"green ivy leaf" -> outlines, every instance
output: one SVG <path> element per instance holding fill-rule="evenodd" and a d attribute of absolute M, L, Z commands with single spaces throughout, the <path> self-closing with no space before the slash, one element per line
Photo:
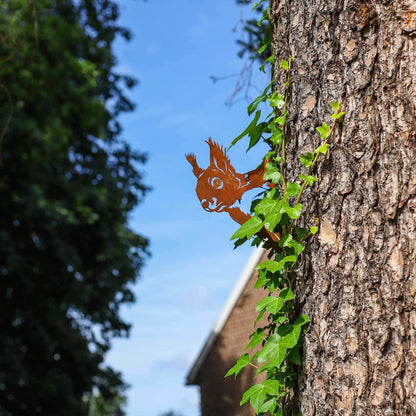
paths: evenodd
<path fill-rule="evenodd" d="M 274 151 L 270 151 L 266 153 L 265 158 L 267 160 L 269 160 L 273 156 L 275 152 Z"/>
<path fill-rule="evenodd" d="M 274 132 L 277 128 L 276 122 L 274 118 L 271 118 L 273 119 L 269 120 L 268 124 L 268 128 L 269 128 L 271 132 Z M 273 152 L 274 154 L 274 151 Z"/>
<path fill-rule="evenodd" d="M 280 209 L 280 207 L 281 201 L 277 199 L 274 198 L 279 195 L 276 193 L 278 192 L 276 188 L 273 188 L 273 189 L 266 193 L 264 197 L 254 208 L 257 215 L 261 214 L 265 216 L 275 211 Z"/>
<path fill-rule="evenodd" d="M 301 216 L 302 210 L 302 206 L 299 202 L 295 207 L 292 208 L 287 201 L 283 201 L 282 204 L 281 212 L 283 213 L 284 212 L 292 219 L 297 219 Z"/>
<path fill-rule="evenodd" d="M 250 206 L 250 211 L 251 213 L 255 212 L 255 210 L 256 206 L 264 199 L 257 198 L 259 199 L 253 199 Z M 263 196 L 264 198 L 264 195 Z"/>
<path fill-rule="evenodd" d="M 266 310 L 265 309 L 261 311 L 258 315 L 254 322 L 254 325 L 256 325 L 262 318 Z"/>
<path fill-rule="evenodd" d="M 328 143 L 324 143 L 324 144 L 318 147 L 315 151 L 316 155 L 317 154 L 321 153 L 325 155 L 327 153 L 328 147 L 329 146 Z"/>
<path fill-rule="evenodd" d="M 279 242 L 279 246 L 282 247 L 288 247 L 293 248 L 294 252 L 297 257 L 300 253 L 302 253 L 306 246 L 302 244 L 293 239 L 293 236 L 290 234 L 288 234 L 283 236 L 282 237 Z"/>
<path fill-rule="evenodd" d="M 275 298 L 275 300 L 266 308 L 268 312 L 269 312 L 273 315 L 277 314 L 282 308 L 284 304 L 283 299 L 279 297 L 280 298 Z"/>
<path fill-rule="evenodd" d="M 270 412 L 272 415 L 277 405 L 276 399 L 274 398 L 273 398 L 269 400 L 265 402 L 264 402 L 260 409 L 259 413 L 263 413 Z M 276 416 L 278 416 L 277 414 Z"/>
<path fill-rule="evenodd" d="M 265 216 L 264 225 L 267 229 L 268 230 L 273 232 L 275 228 L 280 222 L 282 218 L 282 214 L 279 211 L 273 212 Z"/>
<path fill-rule="evenodd" d="M 240 406 L 247 402 L 252 396 L 258 396 L 261 392 L 264 392 L 264 396 L 265 398 L 266 394 L 264 391 L 264 387 L 262 385 L 258 384 L 251 387 L 243 394 L 242 399 L 240 402 Z"/>
<path fill-rule="evenodd" d="M 268 127 L 272 133 L 269 139 L 273 145 L 281 145 L 282 142 L 284 137 L 283 132 L 279 125 L 277 123 L 275 119 L 273 119 L 273 120 L 269 122 Z M 270 152 L 273 154 L 276 152 Z"/>
<path fill-rule="evenodd" d="M 316 177 L 312 175 L 306 175 L 303 174 L 299 175 L 299 177 L 300 180 L 305 180 L 307 181 L 309 186 L 313 186 L 313 183 L 317 181 L 318 181 L 317 177 Z"/>
<path fill-rule="evenodd" d="M 303 314 L 301 316 L 296 319 L 293 325 L 296 326 L 302 326 L 310 322 L 310 318 L 307 315 Z"/>
<path fill-rule="evenodd" d="M 266 60 L 265 60 L 259 69 L 264 73 L 265 73 L 265 67 L 266 63 L 270 62 L 272 66 L 274 66 L 275 60 L 273 55 L 272 55 Z"/>
<path fill-rule="evenodd" d="M 288 317 L 285 315 L 280 315 L 282 316 L 277 316 L 273 321 L 273 323 L 280 324 L 278 325 L 284 324 L 288 322 Z M 286 306 L 284 312 L 282 311 L 279 315 L 282 313 L 289 314 L 290 312 L 286 309 L 288 309 Z"/>
<path fill-rule="evenodd" d="M 315 234 L 316 234 L 319 228 L 317 226 L 314 226 L 310 227 L 310 233 L 314 235 Z"/>
<path fill-rule="evenodd" d="M 292 242 L 291 246 L 294 250 L 296 256 L 298 256 L 304 251 L 305 247 L 305 245 L 297 242 L 298 241 L 293 240 L 293 244 Z"/>
<path fill-rule="evenodd" d="M 281 366 L 283 362 L 286 357 L 286 349 L 282 346 L 280 345 L 276 346 L 275 344 L 274 348 L 272 348 L 270 352 L 269 359 L 270 364 L 278 368 L 281 367 Z"/>
<path fill-rule="evenodd" d="M 257 303 L 255 311 L 258 312 L 264 309 L 267 309 L 267 306 L 271 303 L 272 303 L 275 298 L 273 296 L 269 296 L 267 297 L 262 299 Z"/>
<path fill-rule="evenodd" d="M 262 384 L 264 387 L 267 393 L 268 394 L 272 396 L 277 394 L 278 391 L 281 386 L 281 384 L 278 380 L 274 380 L 268 379 L 270 380 L 265 380 Z"/>
<path fill-rule="evenodd" d="M 273 145 L 278 145 L 280 146 L 282 144 L 284 137 L 282 130 L 281 131 L 280 127 L 274 131 L 270 137 L 270 140 Z"/>
<path fill-rule="evenodd" d="M 268 396 L 278 396 L 280 391 L 283 386 L 278 380 L 273 380 L 267 379 L 263 383 L 255 385 L 251 387 L 244 393 L 241 401 L 240 406 L 250 400 L 250 404 L 253 408 L 256 414 L 260 414 L 263 408 L 271 409 L 270 403 L 271 399 L 266 400 Z"/>
<path fill-rule="evenodd" d="M 251 245 L 253 247 L 259 247 L 262 242 L 261 238 L 257 236 L 252 240 Z"/>
<path fill-rule="evenodd" d="M 245 130 L 231 142 L 231 144 L 228 149 L 229 149 L 233 146 L 244 137 L 249 134 L 253 132 L 256 132 L 257 123 L 259 119 L 261 114 L 262 113 L 259 109 L 256 113 L 254 118 Z"/>
<path fill-rule="evenodd" d="M 272 183 L 277 184 L 281 181 L 282 176 L 277 167 L 271 163 L 267 163 L 265 169 L 265 173 L 263 177 L 264 180 L 270 180 Z"/>
<path fill-rule="evenodd" d="M 289 111 L 285 111 L 285 113 L 281 116 L 276 118 L 276 122 L 280 125 L 283 126 L 285 123 L 288 112 Z"/>
<path fill-rule="evenodd" d="M 267 290 L 271 293 L 273 293 L 276 289 L 278 285 L 279 279 L 280 281 L 280 276 L 281 272 L 277 273 L 273 273 L 271 274 L 272 276 L 269 280 L 266 286 Z M 269 273 L 270 272 L 264 271 L 265 273 Z M 260 270 L 259 273 L 261 272 Z"/>
<path fill-rule="evenodd" d="M 225 376 L 226 377 L 235 374 L 235 377 L 240 373 L 242 369 L 246 367 L 249 363 L 249 355 L 247 352 L 240 357 L 235 365 L 229 370 Z"/>
<path fill-rule="evenodd" d="M 279 128 L 280 129 L 276 129 L 270 137 L 270 141 L 276 146 L 280 146 L 283 142 L 283 138 L 284 138 L 282 130 Z"/>
<path fill-rule="evenodd" d="M 288 360 L 295 364 L 299 366 L 301 366 L 301 359 L 299 349 L 300 351 L 300 344 L 298 344 L 292 349 L 291 349 L 288 355 Z"/>
<path fill-rule="evenodd" d="M 259 6 L 267 0 L 261 0 L 255 4 L 252 9 L 253 12 L 258 6 Z"/>
<path fill-rule="evenodd" d="M 331 115 L 331 117 L 337 120 L 340 119 L 344 116 L 345 112 L 338 112 L 340 113 L 335 113 Z"/>
<path fill-rule="evenodd" d="M 265 269 L 273 273 L 279 271 L 283 268 L 286 263 L 290 262 L 295 263 L 297 260 L 297 256 L 291 255 L 292 256 L 287 256 L 278 262 L 270 260 L 265 261 L 256 266 L 256 269 L 259 270 Z"/>
<path fill-rule="evenodd" d="M 308 152 L 308 153 L 304 155 L 300 155 L 299 157 L 301 161 L 304 165 L 305 167 L 309 167 L 312 165 L 314 157 L 314 154 L 310 152 Z"/>
<path fill-rule="evenodd" d="M 287 349 L 288 348 L 293 348 L 297 344 L 301 331 L 301 325 L 283 324 L 277 328 L 276 333 L 280 338 L 279 341 L 279 347 Z"/>
<path fill-rule="evenodd" d="M 256 395 L 253 395 L 250 399 L 250 404 L 256 413 L 257 414 L 259 414 L 262 406 L 266 399 L 267 393 L 268 392 L 263 391 L 262 392 Z"/>
<path fill-rule="evenodd" d="M 331 106 L 336 112 L 339 111 L 340 105 L 340 103 L 336 101 L 330 103 Z"/>
<path fill-rule="evenodd" d="M 262 22 L 267 19 L 268 19 L 269 8 L 266 8 L 263 12 L 262 16 L 257 23 L 258 27 L 261 27 L 262 26 Z"/>
<path fill-rule="evenodd" d="M 266 271 L 262 270 L 259 271 L 259 276 L 254 286 L 255 289 L 264 287 L 268 282 L 268 279 L 266 275 Z"/>
<path fill-rule="evenodd" d="M 302 241 L 308 237 L 309 232 L 308 228 L 300 227 L 296 227 L 295 230 L 295 232 L 298 237 L 300 241 Z"/>
<path fill-rule="evenodd" d="M 272 36 L 270 25 L 269 25 L 266 30 L 266 32 L 264 36 L 261 41 L 261 45 L 257 52 L 256 52 L 255 56 L 257 56 L 257 54 L 261 55 L 267 48 L 271 46 Z"/>
<path fill-rule="evenodd" d="M 325 139 L 328 138 L 330 129 L 330 126 L 325 123 L 323 123 L 323 125 L 319 127 L 316 128 L 316 129 L 320 134 L 321 138 Z M 316 151 L 315 152 L 316 154 Z"/>
<path fill-rule="evenodd" d="M 267 363 L 259 367 L 256 373 L 255 377 L 256 377 L 263 372 L 268 370 L 270 369 L 275 370 L 275 366 L 273 366 L 269 363 Z"/>
<path fill-rule="evenodd" d="M 300 192 L 301 186 L 297 183 L 293 183 L 289 182 L 287 185 L 286 194 L 290 196 L 294 196 L 298 194 Z"/>
<path fill-rule="evenodd" d="M 267 100 L 267 95 L 261 95 L 258 97 L 251 103 L 247 106 L 247 112 L 249 116 L 256 110 L 260 103 L 261 103 Z"/>
<path fill-rule="evenodd" d="M 263 329 L 258 328 L 252 335 L 249 343 L 245 349 L 246 350 L 250 348 L 252 349 L 257 345 L 262 342 L 264 335 L 265 330 Z"/>
<path fill-rule="evenodd" d="M 277 271 L 276 266 L 277 264 L 278 263 L 272 260 L 267 260 L 263 262 L 256 266 L 256 270 L 263 270 L 263 269 L 268 271 L 273 272 Z"/>
<path fill-rule="evenodd" d="M 268 339 L 264 346 L 260 351 L 257 359 L 259 363 L 262 363 L 269 359 L 271 364 L 279 368 L 281 365 L 286 355 L 286 349 L 280 344 L 281 338 L 277 333 L 273 333 Z"/>
<path fill-rule="evenodd" d="M 261 229 L 264 224 L 262 220 L 258 217 L 257 216 L 253 216 L 247 221 L 232 235 L 231 240 L 236 239 L 250 238 Z"/>
<path fill-rule="evenodd" d="M 268 96 L 268 92 L 270 88 L 272 85 L 272 83 L 269 83 L 264 90 L 261 95 L 248 105 L 247 109 L 248 115 L 251 115 L 257 108 L 260 103 L 266 101 L 266 100 Z"/>
<path fill-rule="evenodd" d="M 242 238 L 240 238 L 235 241 L 234 244 L 234 249 L 235 249 L 240 246 L 244 244 L 244 243 L 248 241 L 248 238 L 246 237 Z"/>
<path fill-rule="evenodd" d="M 251 149 L 252 147 L 256 145 L 262 136 L 262 134 L 268 129 L 266 121 L 261 123 L 257 124 L 255 129 L 248 133 L 250 138 L 249 145 L 247 149 L 247 151 Z"/>
<path fill-rule="evenodd" d="M 280 94 L 276 92 L 269 98 L 270 106 L 273 107 L 277 107 L 278 109 L 282 109 L 284 106 L 285 102 L 284 97 Z"/>
<path fill-rule="evenodd" d="M 259 301 L 256 306 L 256 310 L 257 312 L 262 310 L 265 309 L 272 314 L 276 314 L 283 306 L 283 299 L 279 297 L 279 298 L 273 296 L 269 296 Z"/>
<path fill-rule="evenodd" d="M 288 61 L 284 60 L 281 60 L 280 65 L 280 67 L 286 70 L 290 69 L 289 68 L 289 64 Z"/>
<path fill-rule="evenodd" d="M 281 289 L 279 293 L 279 298 L 283 298 L 282 299 L 287 301 L 292 300 L 296 297 L 295 296 L 290 288 L 284 287 L 286 288 Z"/>
<path fill-rule="evenodd" d="M 290 242 L 293 241 L 293 236 L 291 234 L 287 234 L 282 236 L 279 242 L 279 247 L 285 247 L 289 246 Z"/>

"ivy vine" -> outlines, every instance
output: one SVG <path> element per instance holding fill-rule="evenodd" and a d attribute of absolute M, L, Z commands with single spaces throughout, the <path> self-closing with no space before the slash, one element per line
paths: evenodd
<path fill-rule="evenodd" d="M 257 266 L 259 276 L 254 288 L 266 290 L 267 295 L 257 303 L 255 325 L 266 315 L 268 324 L 254 330 L 245 351 L 225 376 L 238 375 L 245 366 L 252 366 L 257 369 L 256 376 L 265 373 L 265 380 L 252 386 L 244 393 L 240 405 L 249 402 L 258 415 L 288 416 L 294 414 L 293 406 L 289 405 L 290 397 L 293 398 L 296 381 L 295 366 L 301 366 L 301 356 L 300 352 L 309 317 L 296 311 L 295 287 L 302 279 L 297 272 L 297 266 L 308 241 L 318 230 L 316 222 L 308 227 L 298 226 L 301 219 L 303 224 L 310 222 L 309 218 L 304 218 L 303 208 L 300 200 L 307 186 L 311 187 L 319 180 L 314 174 L 314 169 L 321 155 L 326 155 L 331 138 L 338 123 L 342 121 L 344 113 L 339 102 L 332 102 L 332 126 L 325 123 L 316 128 L 322 141 L 318 148 L 298 156 L 305 169 L 293 183 L 288 180 L 286 169 L 286 146 L 289 136 L 286 122 L 288 114 L 288 104 L 291 88 L 292 58 L 280 62 L 280 69 L 286 73 L 286 81 L 283 86 L 283 93 L 279 92 L 273 82 L 269 83 L 260 96 L 247 106 L 248 115 L 254 117 L 245 130 L 233 140 L 230 147 L 247 136 L 249 141 L 247 151 L 261 142 L 266 143 L 269 150 L 264 157 L 266 161 L 264 179 L 269 182 L 269 189 L 265 190 L 251 204 L 252 217 L 237 230 L 231 238 L 235 243 L 236 247 L 251 239 L 254 246 L 262 244 L 269 249 L 267 260 Z M 271 47 L 271 35 L 270 4 L 263 12 L 259 25 L 266 20 L 269 24 L 269 29 L 260 46 L 258 54 Z M 278 244 L 274 241 L 263 241 L 256 235 L 263 227 L 277 236 Z M 259 67 L 263 72 L 267 63 L 271 63 L 273 75 L 275 63 L 272 55 Z M 268 106 L 268 116 L 262 117 L 261 102 Z M 254 6 L 253 10 L 263 4 L 267 0 L 262 0 Z"/>

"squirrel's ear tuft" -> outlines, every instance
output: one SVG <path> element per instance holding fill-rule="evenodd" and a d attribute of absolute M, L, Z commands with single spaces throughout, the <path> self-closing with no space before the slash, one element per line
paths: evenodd
<path fill-rule="evenodd" d="M 188 161 L 193 167 L 193 171 L 194 175 L 198 178 L 199 177 L 203 174 L 204 170 L 199 167 L 197 163 L 196 158 L 194 154 L 190 153 L 191 154 L 186 154 L 185 156 Z"/>
<path fill-rule="evenodd" d="M 221 146 L 210 138 L 207 142 L 210 148 L 210 166 L 214 167 L 215 166 L 224 172 L 231 171 L 235 173 L 235 171 L 228 157 L 227 156 L 225 148 Z"/>

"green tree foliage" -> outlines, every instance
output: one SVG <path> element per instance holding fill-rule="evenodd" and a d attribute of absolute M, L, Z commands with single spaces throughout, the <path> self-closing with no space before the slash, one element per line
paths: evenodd
<path fill-rule="evenodd" d="M 178 413 L 177 414 L 174 410 L 170 410 L 170 411 L 164 413 L 159 416 L 183 416 L 182 414 Z"/>
<path fill-rule="evenodd" d="M 95 394 L 90 398 L 90 403 L 89 416 L 124 416 L 123 406 L 125 405 L 126 401 L 126 397 L 121 394 L 116 394 L 109 398 L 105 398 L 100 394 Z"/>
<path fill-rule="evenodd" d="M 113 337 L 128 335 L 129 325 L 120 318 L 119 309 L 122 304 L 135 301 L 130 285 L 134 282 L 146 256 L 147 240 L 126 227 L 128 215 L 146 192 L 138 166 L 145 161 L 145 156 L 132 150 L 121 140 L 117 114 L 134 109 L 123 93 L 123 84 L 129 88 L 135 84 L 134 79 L 116 74 L 112 43 L 118 34 L 129 40 L 130 32 L 117 26 L 118 8 L 112 0 L 2 0 L 0 4 L 0 142 L 1 155 L 0 176 L 0 415 L 76 416 L 88 414 L 89 403 L 93 390 L 105 400 L 111 400 L 122 392 L 124 387 L 120 374 L 104 366 L 103 359 Z"/>
<path fill-rule="evenodd" d="M 241 22 L 242 28 L 242 38 L 237 40 L 237 43 L 241 48 L 238 53 L 239 58 L 246 56 L 250 58 L 254 58 L 262 62 L 268 59 L 271 55 L 271 50 L 269 45 L 263 51 L 259 52 L 264 41 L 271 38 L 271 35 L 269 21 L 264 14 L 267 13 L 267 8 L 261 4 L 252 11 L 255 13 L 250 13 L 251 16 L 256 15 L 253 17 L 247 18 Z M 236 3 L 242 7 L 247 6 L 251 9 L 259 1 L 249 0 L 236 0 Z"/>

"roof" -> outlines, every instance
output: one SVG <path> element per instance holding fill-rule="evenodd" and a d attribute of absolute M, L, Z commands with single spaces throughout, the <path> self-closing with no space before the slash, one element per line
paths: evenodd
<path fill-rule="evenodd" d="M 196 385 L 196 377 L 202 365 L 209 353 L 218 336 L 225 324 L 235 305 L 248 282 L 252 274 L 255 267 L 259 262 L 264 252 L 264 248 L 260 246 L 253 251 L 242 271 L 239 278 L 225 304 L 215 324 L 208 337 L 199 354 L 195 360 L 186 378 L 186 385 Z"/>

